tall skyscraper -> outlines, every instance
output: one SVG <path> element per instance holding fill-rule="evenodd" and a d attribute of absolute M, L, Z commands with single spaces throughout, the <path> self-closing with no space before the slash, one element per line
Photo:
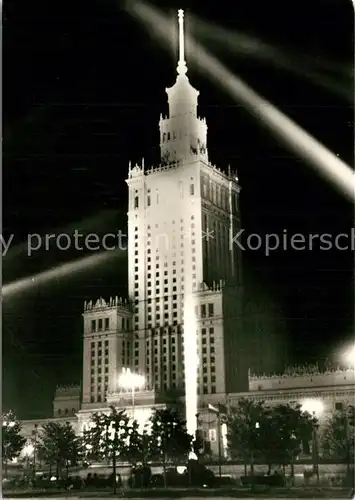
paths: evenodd
<path fill-rule="evenodd" d="M 134 329 L 138 347 L 133 356 L 134 368 L 146 374 L 148 385 L 161 392 L 171 388 L 183 388 L 186 393 L 186 408 L 196 415 L 196 393 L 224 393 L 226 389 L 225 357 L 223 327 L 223 300 L 216 298 L 221 295 L 222 279 L 240 285 L 239 256 L 235 245 L 230 245 L 231 235 L 238 232 L 240 226 L 238 206 L 239 187 L 235 176 L 225 174 L 210 163 L 208 157 L 206 120 L 198 116 L 197 108 L 199 92 L 188 81 L 184 49 L 183 11 L 179 10 L 179 58 L 175 85 L 166 89 L 170 114 L 159 119 L 161 163 L 158 167 L 146 169 L 144 163 L 130 168 L 127 182 L 129 191 L 128 231 L 129 245 L 129 296 L 134 306 Z M 198 378 L 197 364 L 201 370 Z M 206 363 L 197 362 L 206 358 Z"/>
<path fill-rule="evenodd" d="M 128 265 L 129 307 L 116 299 L 106 303 L 87 304 L 85 313 L 83 401 L 88 405 L 102 401 L 106 390 L 115 390 L 119 371 L 126 367 L 145 376 L 147 388 L 163 395 L 172 390 L 181 391 L 185 397 L 186 415 L 188 430 L 193 434 L 196 429 L 196 416 L 199 405 L 208 402 L 217 403 L 225 400 L 226 394 L 248 390 L 248 372 L 253 354 L 244 332 L 243 317 L 243 291 L 241 271 L 241 252 L 233 239 L 240 229 L 238 178 L 230 170 L 226 173 L 210 163 L 208 155 L 206 120 L 198 116 L 197 110 L 199 93 L 188 81 L 184 47 L 184 18 L 181 9 L 178 14 L 179 24 L 179 55 L 176 83 L 167 90 L 169 116 L 160 117 L 160 165 L 148 168 L 143 164 L 130 165 L 127 182 L 129 193 L 128 222 Z M 107 360 L 101 353 L 107 352 Z"/>

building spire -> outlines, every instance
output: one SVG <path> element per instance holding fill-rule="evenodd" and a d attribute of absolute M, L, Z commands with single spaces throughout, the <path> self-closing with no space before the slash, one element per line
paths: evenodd
<path fill-rule="evenodd" d="M 179 59 L 178 63 L 177 70 L 178 75 L 185 75 L 187 72 L 187 67 L 185 59 L 184 34 L 184 12 L 181 8 L 180 10 L 178 10 L 179 32 Z"/>

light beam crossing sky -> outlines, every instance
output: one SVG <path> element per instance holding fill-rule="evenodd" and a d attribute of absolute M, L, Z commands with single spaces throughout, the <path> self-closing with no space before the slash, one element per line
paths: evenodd
<path fill-rule="evenodd" d="M 346 197 L 354 203 L 355 197 L 355 178 L 353 170 L 328 149 L 268 101 L 259 95 L 230 71 L 190 36 L 186 36 L 189 55 L 189 59 L 197 64 L 204 72 L 218 87 L 222 87 L 231 97 L 242 104 L 256 119 L 259 124 L 265 127 L 280 140 L 297 156 L 301 158 L 319 174 L 330 182 Z M 127 1 L 126 8 L 131 15 L 136 18 L 153 34 L 162 42 L 163 47 L 171 49 L 173 28 L 170 19 L 158 10 L 142 2 Z"/>

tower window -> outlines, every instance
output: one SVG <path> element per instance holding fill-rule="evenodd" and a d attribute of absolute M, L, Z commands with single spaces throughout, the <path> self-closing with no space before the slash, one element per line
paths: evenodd
<path fill-rule="evenodd" d="M 102 331 L 103 325 L 102 319 L 99 319 L 98 322 L 98 330 L 101 331 Z"/>
<path fill-rule="evenodd" d="M 214 305 L 213 303 L 211 304 L 212 303 L 208 304 L 208 316 L 211 317 L 214 315 Z"/>
<path fill-rule="evenodd" d="M 96 331 L 96 320 L 92 320 L 91 323 L 91 331 L 94 332 Z"/>
<path fill-rule="evenodd" d="M 105 318 L 105 330 L 108 330 L 109 328 L 109 318 Z"/>
<path fill-rule="evenodd" d="M 149 194 L 148 193 L 147 200 L 147 206 L 150 206 L 151 204 L 151 198 Z"/>
<path fill-rule="evenodd" d="M 135 208 L 137 209 L 139 205 L 139 199 L 137 195 L 134 199 L 134 208 Z"/>
<path fill-rule="evenodd" d="M 190 184 L 190 195 L 194 195 L 194 184 Z"/>

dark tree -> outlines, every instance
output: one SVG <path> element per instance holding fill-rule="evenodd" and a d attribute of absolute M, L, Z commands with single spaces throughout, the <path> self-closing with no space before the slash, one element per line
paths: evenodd
<path fill-rule="evenodd" d="M 255 461 L 259 459 L 265 450 L 265 436 L 270 425 L 269 416 L 263 402 L 255 402 L 245 399 L 241 399 L 236 407 L 231 408 L 227 420 L 227 426 L 228 430 L 227 435 L 228 447 L 230 455 L 234 458 L 243 459 L 246 466 L 250 465 L 250 474 L 252 478 L 251 484 L 253 488 L 254 467 Z"/>
<path fill-rule="evenodd" d="M 63 424 L 58 422 L 51 422 L 45 424 L 38 434 L 37 450 L 39 455 L 50 467 L 55 466 L 57 479 L 61 478 L 63 467 L 65 467 L 68 476 L 68 468 L 77 464 L 81 458 L 82 444 L 81 438 L 77 436 L 72 426 L 68 423 Z"/>
<path fill-rule="evenodd" d="M 133 464 L 141 456 L 142 450 L 142 443 L 138 431 L 138 425 L 136 421 L 130 419 L 124 410 L 117 411 L 113 405 L 108 414 L 102 413 L 94 413 L 91 417 L 88 429 L 84 431 L 83 440 L 87 458 L 103 459 L 112 464 L 113 472 L 113 489 L 115 494 L 117 487 L 116 481 L 117 469 L 117 461 L 128 461 Z"/>
<path fill-rule="evenodd" d="M 294 463 L 297 457 L 300 453 L 302 449 L 302 443 L 307 442 L 313 439 L 314 429 L 318 427 L 318 420 L 307 412 L 303 412 L 300 405 L 292 406 L 288 404 L 286 405 L 278 405 L 272 408 L 270 413 L 272 420 L 272 434 L 274 438 L 273 443 L 273 450 L 272 454 L 276 464 L 291 465 L 291 479 L 293 484 L 294 478 Z"/>
<path fill-rule="evenodd" d="M 157 409 L 150 419 L 149 455 L 151 459 L 161 461 L 163 466 L 164 474 L 164 481 L 166 487 L 166 467 L 168 463 L 175 463 L 188 458 L 188 454 L 192 449 L 193 436 L 189 435 L 186 428 L 186 422 L 182 420 L 177 412 L 170 408 L 166 409 Z"/>
<path fill-rule="evenodd" d="M 323 455 L 328 458 L 346 460 L 348 470 L 350 470 L 350 465 L 354 463 L 354 429 L 355 413 L 353 404 L 343 410 L 334 412 L 328 419 L 322 431 L 321 440 Z"/>
<path fill-rule="evenodd" d="M 7 471 L 8 461 L 12 460 L 18 457 L 22 450 L 26 442 L 26 439 L 22 437 L 20 433 L 22 428 L 21 424 L 17 419 L 15 415 L 12 411 L 7 412 L 9 413 L 2 414 L 2 458 L 5 478 L 7 475 Z"/>

